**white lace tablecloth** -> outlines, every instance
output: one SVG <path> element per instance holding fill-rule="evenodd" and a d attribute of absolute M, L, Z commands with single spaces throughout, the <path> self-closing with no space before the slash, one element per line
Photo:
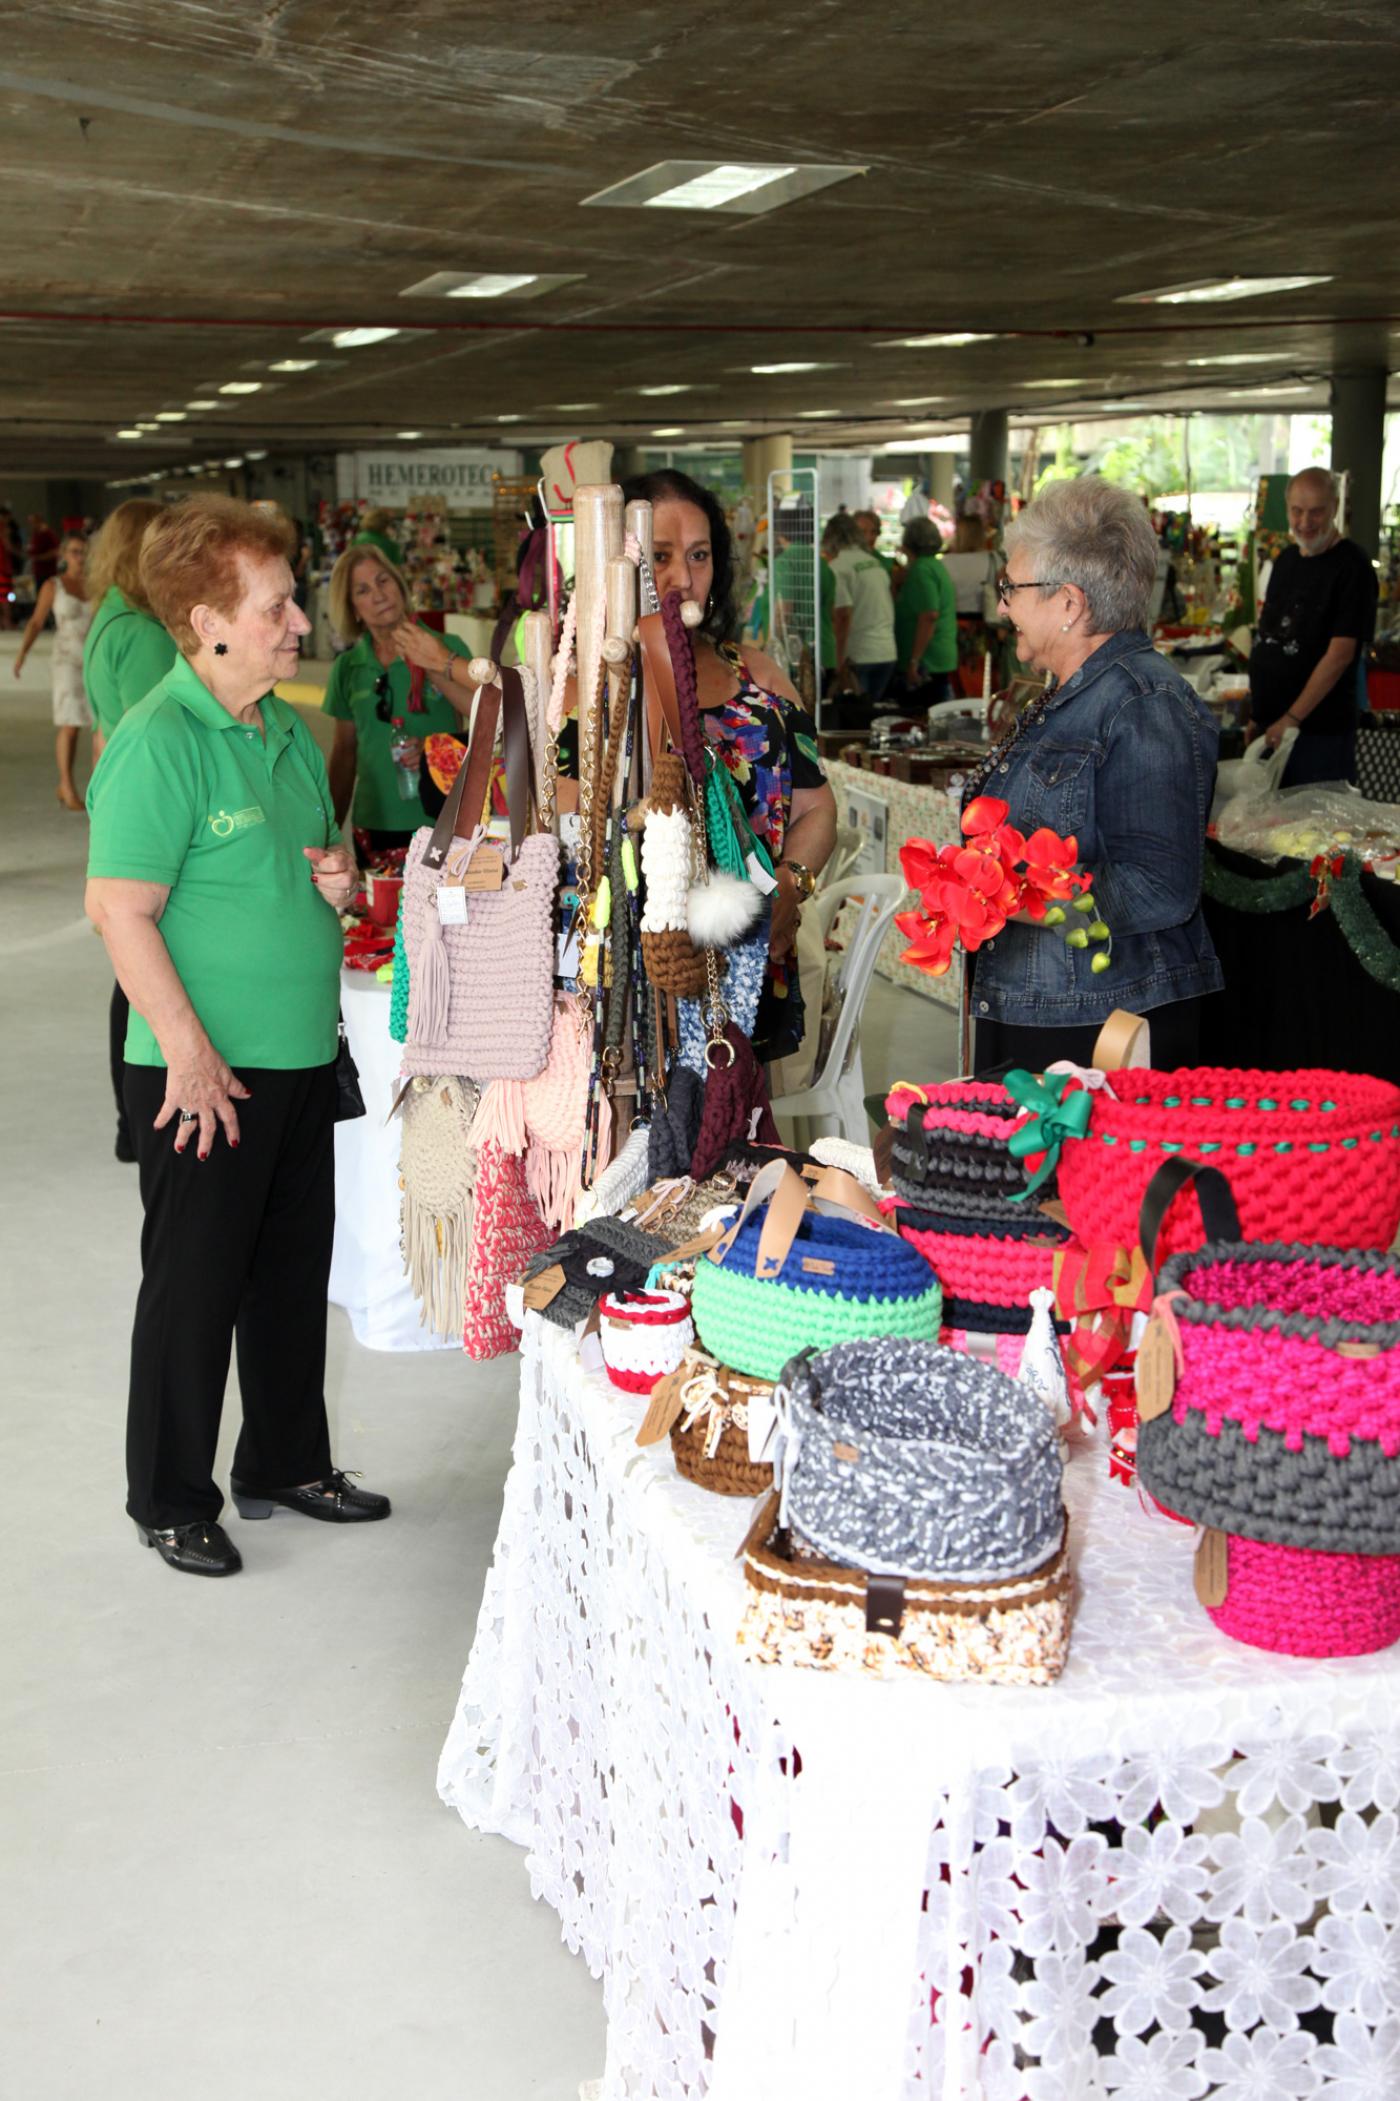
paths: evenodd
<path fill-rule="evenodd" d="M 1326 1664 L 1265 1656 L 1216 1634 L 1192 1594 L 1190 1537 L 1107 1480 L 1099 1452 L 1077 1457 L 1067 1479 L 1079 1590 L 1071 1660 L 1059 1684 L 1042 1690 L 868 1681 L 743 1662 L 733 1641 L 745 1591 L 734 1553 L 753 1506 L 708 1495 L 676 1477 L 668 1449 L 634 1446 L 641 1407 L 580 1366 L 572 1338 L 530 1317 L 525 1338 L 519 1423 L 496 1550 L 438 1786 L 469 1824 L 524 1845 L 532 1890 L 559 1911 L 565 1940 L 603 1981 L 609 2027 L 603 2101 L 897 2101 L 1197 2101 L 1397 2100 L 1400 2094 L 1400 1669 L 1395 1652 Z"/>

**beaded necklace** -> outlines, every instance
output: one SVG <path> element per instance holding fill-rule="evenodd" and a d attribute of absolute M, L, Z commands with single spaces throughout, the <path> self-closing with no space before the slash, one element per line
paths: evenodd
<path fill-rule="evenodd" d="M 963 793 L 964 806 L 981 792 L 1006 756 L 1024 734 L 1044 719 L 1061 694 L 1061 688 L 1047 686 L 1022 712 L 1002 739 L 967 777 Z"/>

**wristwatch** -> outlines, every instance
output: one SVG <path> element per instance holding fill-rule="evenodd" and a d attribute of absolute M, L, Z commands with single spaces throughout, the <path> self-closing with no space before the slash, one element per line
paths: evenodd
<path fill-rule="evenodd" d="M 786 868 L 793 874 L 800 898 L 805 902 L 811 898 L 816 888 L 816 876 L 803 864 L 789 858 L 780 862 L 780 866 Z"/>

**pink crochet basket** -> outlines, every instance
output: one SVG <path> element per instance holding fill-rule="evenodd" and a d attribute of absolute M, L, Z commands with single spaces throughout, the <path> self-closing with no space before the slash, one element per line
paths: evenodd
<path fill-rule="evenodd" d="M 1058 1160 L 1058 1187 L 1071 1228 L 1086 1245 L 1133 1246 L 1146 1187 L 1165 1159 L 1183 1153 L 1226 1169 L 1235 1195 L 1244 1239 L 1262 1241 L 1307 1240 L 1339 1247 L 1386 1248 L 1400 1225 L 1400 1088 L 1379 1079 L 1320 1070 L 1274 1073 L 1192 1068 L 1171 1072 L 1134 1069 L 1110 1074 L 1116 1096 L 1096 1093 L 1087 1135 L 1065 1141 Z M 1197 1202 L 1190 1196 L 1174 1208 L 1158 1255 L 1166 1256 L 1201 1245 L 1206 1236 Z"/>
<path fill-rule="evenodd" d="M 1264 1650 L 1299 1656 L 1324 1657 L 1368 1654 L 1392 1645 L 1400 1636 L 1400 1557 L 1309 1551 L 1229 1536 L 1227 1544 L 1228 1588 L 1224 1603 L 1205 1608 L 1213 1624 L 1231 1638 Z"/>

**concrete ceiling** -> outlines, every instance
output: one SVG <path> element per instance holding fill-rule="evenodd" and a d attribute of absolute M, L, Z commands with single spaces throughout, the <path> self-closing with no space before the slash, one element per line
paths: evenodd
<path fill-rule="evenodd" d="M 788 427 L 828 442 L 878 441 L 992 404 L 1056 415 L 1061 405 L 1120 399 L 1206 406 L 1260 384 L 1259 404 L 1302 405 L 1283 390 L 1343 365 L 1390 363 L 1400 327 L 1400 249 L 1393 238 L 1400 15 L 1392 0 L 1192 0 L 1129 10 L 1094 0 L 957 9 L 890 0 L 878 11 L 817 0 L 767 0 L 742 11 L 682 0 L 662 10 L 525 0 L 511 11 L 452 0 L 138 0 L 47 0 L 7 9 L 0 66 L 5 211 L 0 224 L 0 470 L 114 475 L 265 445 L 277 452 L 381 441 L 410 426 L 437 443 L 606 433 L 624 440 L 679 426 L 696 438 Z M 847 163 L 867 172 L 763 216 L 579 207 L 596 190 L 671 158 Z M 1238 273 L 1325 273 L 1332 283 L 1187 310 L 1118 303 L 1145 288 Z M 404 288 L 439 270 L 582 273 L 540 300 L 402 298 Z M 356 324 L 423 330 L 359 350 L 302 341 L 314 330 Z M 224 404 L 133 444 L 114 431 L 210 397 Z M 958 330 L 1006 336 L 953 350 L 885 347 L 900 336 Z M 332 359 L 301 375 L 267 371 L 286 357 Z M 751 367 L 791 360 L 822 369 L 762 376 Z M 1185 360 L 1248 354 L 1262 361 L 1211 369 Z M 256 395 L 218 396 L 229 380 L 261 380 Z"/>

